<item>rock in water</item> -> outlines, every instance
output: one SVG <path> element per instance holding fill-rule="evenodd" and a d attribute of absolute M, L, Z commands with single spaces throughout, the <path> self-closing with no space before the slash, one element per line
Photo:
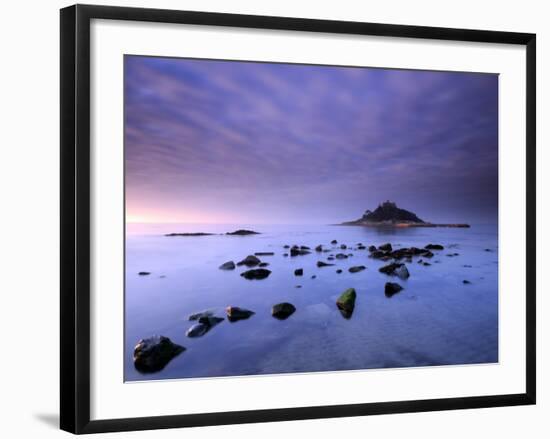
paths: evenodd
<path fill-rule="evenodd" d="M 316 267 L 323 267 L 332 266 L 335 264 L 327 263 L 322 261 L 318 261 L 316 265 L 318 266 Z"/>
<path fill-rule="evenodd" d="M 396 283 L 391 283 L 389 282 L 385 284 L 385 293 L 386 297 L 390 297 L 404 289 L 402 286 Z"/>
<path fill-rule="evenodd" d="M 385 274 L 390 275 L 395 275 L 401 278 L 402 279 L 407 279 L 410 275 L 408 270 L 405 264 L 401 263 L 392 263 L 387 265 L 380 268 L 379 271 Z"/>
<path fill-rule="evenodd" d="M 342 269 L 338 269 L 337 268 L 336 273 L 340 274 L 344 271 Z"/>
<path fill-rule="evenodd" d="M 283 320 L 287 318 L 291 315 L 296 311 L 296 308 L 292 304 L 285 302 L 274 305 L 272 308 L 272 316 L 278 319 Z"/>
<path fill-rule="evenodd" d="M 340 248 L 344 250 L 347 249 L 347 245 L 345 244 L 341 244 Z"/>
<path fill-rule="evenodd" d="M 255 252 L 254 255 L 259 256 L 273 256 L 274 254 L 274 252 Z"/>
<path fill-rule="evenodd" d="M 303 274 L 303 270 L 301 267 L 300 269 L 296 269 L 294 272 L 294 275 L 297 276 L 302 276 Z"/>
<path fill-rule="evenodd" d="M 259 232 L 243 229 L 240 229 L 233 232 L 228 232 L 225 234 L 229 235 L 242 236 L 259 234 Z"/>
<path fill-rule="evenodd" d="M 430 250 L 443 250 L 444 248 L 445 247 L 439 244 L 429 244 L 425 246 L 425 249 Z"/>
<path fill-rule="evenodd" d="M 371 244 L 368 248 L 369 252 L 373 252 L 377 250 L 376 246 L 372 245 Z"/>
<path fill-rule="evenodd" d="M 202 336 L 208 332 L 212 328 L 225 319 L 221 317 L 209 316 L 203 316 L 198 319 L 198 323 L 192 326 L 186 333 L 187 336 L 192 338 Z"/>
<path fill-rule="evenodd" d="M 248 256 L 236 264 L 239 266 L 245 265 L 249 267 L 253 267 L 261 263 L 260 259 L 253 255 L 248 255 Z"/>
<path fill-rule="evenodd" d="M 318 252 L 322 252 L 323 250 L 322 245 L 319 245 L 315 247 L 315 251 Z"/>
<path fill-rule="evenodd" d="M 230 322 L 234 322 L 240 320 L 247 319 L 256 313 L 253 312 L 253 311 L 242 308 L 230 306 L 226 308 L 226 314 Z"/>
<path fill-rule="evenodd" d="M 152 274 L 149 272 L 142 271 L 137 274 L 140 276 L 146 276 Z"/>
<path fill-rule="evenodd" d="M 350 267 L 348 271 L 351 273 L 356 273 L 366 269 L 366 267 L 364 266 L 352 266 L 354 267 Z"/>
<path fill-rule="evenodd" d="M 191 314 L 188 318 L 189 321 L 194 321 L 198 320 L 202 317 L 209 317 L 213 316 L 214 312 L 210 310 L 206 310 L 197 313 Z"/>
<path fill-rule="evenodd" d="M 228 261 L 219 266 L 219 269 L 224 270 L 232 270 L 236 268 L 236 266 L 234 262 L 232 261 Z"/>
<path fill-rule="evenodd" d="M 401 266 L 395 269 L 394 273 L 400 278 L 404 280 L 405 279 L 409 278 L 410 274 L 406 266 L 407 265 L 402 264 Z"/>
<path fill-rule="evenodd" d="M 339 298 L 337 299 L 336 304 L 341 313 L 344 318 L 349 319 L 352 315 L 354 310 L 356 297 L 356 292 L 354 288 L 349 288 L 341 294 Z"/>
<path fill-rule="evenodd" d="M 335 245 L 336 244 L 339 242 L 335 239 L 331 241 L 331 244 Z"/>
<path fill-rule="evenodd" d="M 306 255 L 312 253 L 307 249 L 305 249 L 296 247 L 292 247 L 290 250 L 290 256 L 292 257 L 302 255 Z"/>
<path fill-rule="evenodd" d="M 379 246 L 378 249 L 385 252 L 391 252 L 392 250 L 392 245 L 390 243 L 386 243 Z"/>
<path fill-rule="evenodd" d="M 269 263 L 265 262 L 261 262 L 258 266 L 259 267 L 265 267 L 269 266 Z"/>
<path fill-rule="evenodd" d="M 463 284 L 470 284 L 472 283 L 468 280 L 463 280 Z"/>
<path fill-rule="evenodd" d="M 260 269 L 255 269 L 244 271 L 246 272 L 241 273 L 241 276 L 245 278 L 245 279 L 252 280 L 254 279 L 259 280 L 267 278 L 271 273 L 271 271 L 267 269 L 263 268 L 258 268 Z"/>
<path fill-rule="evenodd" d="M 185 351 L 185 347 L 175 344 L 167 337 L 156 335 L 140 340 L 135 347 L 133 355 L 134 365 L 137 370 L 144 373 L 151 373 L 160 371 L 176 356 Z"/>
<path fill-rule="evenodd" d="M 348 257 L 348 255 L 341 253 L 339 253 L 335 255 L 335 258 L 338 259 L 347 259 Z"/>

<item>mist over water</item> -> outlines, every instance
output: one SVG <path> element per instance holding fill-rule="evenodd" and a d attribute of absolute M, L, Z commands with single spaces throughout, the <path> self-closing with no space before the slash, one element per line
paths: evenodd
<path fill-rule="evenodd" d="M 297 226 L 174 224 L 128 224 L 126 246 L 125 334 L 125 380 L 207 377 L 380 368 L 492 363 L 498 361 L 498 246 L 497 225 L 474 225 L 469 229 L 443 228 L 419 228 L 391 229 L 337 226 Z M 379 273 L 378 268 L 387 263 L 369 258 L 367 250 L 353 250 L 358 243 L 379 245 L 388 241 L 396 248 L 439 243 L 446 249 L 435 253 L 430 266 L 418 265 L 416 256 L 407 266 L 411 276 L 405 281 Z M 142 374 L 133 367 L 132 354 L 136 341 L 154 334 L 163 335 L 188 348 L 161 371 L 153 374 Z M 184 334 L 194 322 L 187 321 L 190 314 L 209 309 L 215 310 L 217 315 L 225 317 L 224 308 L 230 305 L 254 310 L 256 314 L 247 320 L 231 323 L 226 319 L 200 338 L 189 338 Z M 217 268 L 229 259 L 237 262 L 250 254 L 270 250 L 276 255 L 260 257 L 273 273 L 265 280 L 247 280 L 239 275 L 246 267 L 227 272 Z M 306 245 L 312 248 L 319 244 L 330 249 L 333 238 L 339 241 L 332 254 L 340 253 L 339 244 L 347 244 L 354 256 L 344 260 L 334 260 L 335 266 L 318 268 L 315 262 L 326 259 L 329 253 L 312 253 L 304 256 L 284 257 L 284 245 Z M 358 292 L 352 319 L 344 319 L 334 304 L 337 298 L 345 289 L 353 287 Z M 165 237 L 166 232 L 202 232 L 223 233 L 245 227 L 259 231 L 261 235 L 237 236 Z M 286 301 L 295 305 L 297 311 L 286 320 L 280 321 L 271 316 L 271 305 Z M 384 293 L 384 284 L 389 281 L 401 284 L 405 289 L 389 299 Z M 352 265 L 365 265 L 368 269 L 353 274 L 346 271 Z M 304 277 L 295 277 L 295 268 L 304 268 Z M 139 271 L 151 272 L 150 276 L 138 276 Z M 460 253 L 454 257 L 447 257 L 448 253 Z"/>

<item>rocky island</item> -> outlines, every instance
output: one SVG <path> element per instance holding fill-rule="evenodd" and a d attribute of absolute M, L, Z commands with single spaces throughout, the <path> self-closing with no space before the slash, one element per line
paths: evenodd
<path fill-rule="evenodd" d="M 341 225 L 376 227 L 382 226 L 399 227 L 447 227 L 468 228 L 471 226 L 464 223 L 442 224 L 427 222 L 421 219 L 414 213 L 398 207 L 395 203 L 388 200 L 382 203 L 373 211 L 367 210 L 362 217 L 356 220 L 341 223 Z"/>

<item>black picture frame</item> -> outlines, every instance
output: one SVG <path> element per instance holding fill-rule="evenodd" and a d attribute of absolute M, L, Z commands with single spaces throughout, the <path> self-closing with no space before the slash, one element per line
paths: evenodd
<path fill-rule="evenodd" d="M 536 138 L 536 34 L 338 21 L 168 10 L 102 6 L 75 5 L 60 10 L 60 69 L 61 109 L 60 113 L 61 217 L 61 270 L 60 305 L 61 317 L 60 428 L 75 434 L 183 427 L 340 417 L 535 404 L 536 398 L 536 200 L 535 150 Z M 526 47 L 526 160 L 527 166 L 526 231 L 526 358 L 525 393 L 501 395 L 325 406 L 143 417 L 138 418 L 90 420 L 90 133 L 90 23 L 92 19 L 123 20 L 280 30 L 459 41 L 522 45 Z"/>

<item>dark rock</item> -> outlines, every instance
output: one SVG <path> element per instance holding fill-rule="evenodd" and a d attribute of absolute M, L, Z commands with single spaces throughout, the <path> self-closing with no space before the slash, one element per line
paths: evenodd
<path fill-rule="evenodd" d="M 341 244 L 340 248 L 343 249 L 347 249 L 347 245 L 343 244 Z"/>
<path fill-rule="evenodd" d="M 228 319 L 230 322 L 234 322 L 240 320 L 247 319 L 256 313 L 253 312 L 253 311 L 238 307 L 236 307 L 228 306 L 225 311 Z"/>
<path fill-rule="evenodd" d="M 317 276 L 316 275 L 312 275 L 311 278 L 311 279 L 315 279 Z"/>
<path fill-rule="evenodd" d="M 296 311 L 296 308 L 292 304 L 285 302 L 274 305 L 272 308 L 272 316 L 278 319 L 283 320 L 287 318 L 291 315 Z"/>
<path fill-rule="evenodd" d="M 328 263 L 321 261 L 317 261 L 317 267 L 323 267 L 332 266 L 335 264 Z"/>
<path fill-rule="evenodd" d="M 334 240 L 331 241 L 331 244 L 335 245 L 336 243 L 337 245 L 338 241 L 334 239 Z"/>
<path fill-rule="evenodd" d="M 336 273 L 340 274 L 344 271 L 342 269 L 338 269 L 337 268 Z"/>
<path fill-rule="evenodd" d="M 463 284 L 471 284 L 471 282 L 467 280 L 463 280 Z"/>
<path fill-rule="evenodd" d="M 294 272 L 294 275 L 297 276 L 302 276 L 303 274 L 303 270 L 301 267 L 300 269 L 296 269 Z"/>
<path fill-rule="evenodd" d="M 389 282 L 385 284 L 385 293 L 386 297 L 390 297 L 404 289 L 402 286 L 396 283 L 391 283 Z"/>
<path fill-rule="evenodd" d="M 225 319 L 221 317 L 209 316 L 203 316 L 198 319 L 198 323 L 194 325 L 186 331 L 186 336 L 191 338 L 203 336 L 205 334 L 211 329 Z"/>
<path fill-rule="evenodd" d="M 284 253 L 283 255 L 284 257 L 288 257 L 290 255 L 288 253 Z"/>
<path fill-rule="evenodd" d="M 367 248 L 363 245 L 358 245 L 357 248 L 357 250 L 364 250 Z"/>
<path fill-rule="evenodd" d="M 245 265 L 249 267 L 253 267 L 261 263 L 260 259 L 253 255 L 248 255 L 248 256 L 236 264 L 239 266 Z"/>
<path fill-rule="evenodd" d="M 202 317 L 209 317 L 213 316 L 214 312 L 210 310 L 206 310 L 197 313 L 191 314 L 188 318 L 189 321 L 194 321 L 198 320 Z"/>
<path fill-rule="evenodd" d="M 295 288 L 299 288 L 298 289 L 302 288 L 302 285 L 296 285 Z"/>
<path fill-rule="evenodd" d="M 341 294 L 339 298 L 337 299 L 336 304 L 342 315 L 344 318 L 349 319 L 352 315 L 354 310 L 356 298 L 356 292 L 354 288 L 349 288 Z"/>
<path fill-rule="evenodd" d="M 289 249 L 291 247 L 288 245 L 284 245 L 285 250 L 286 249 Z"/>
<path fill-rule="evenodd" d="M 372 245 L 368 247 L 369 252 L 373 252 L 377 250 L 376 246 Z"/>
<path fill-rule="evenodd" d="M 150 272 L 142 271 L 141 271 L 137 274 L 140 276 L 146 276 L 151 274 Z"/>
<path fill-rule="evenodd" d="M 254 255 L 259 256 L 273 256 L 274 254 L 274 252 L 255 252 Z"/>
<path fill-rule="evenodd" d="M 302 249 L 297 247 L 292 247 L 290 250 L 290 256 L 292 257 L 297 256 L 310 254 L 311 253 L 310 251 L 306 249 Z"/>
<path fill-rule="evenodd" d="M 335 258 L 338 259 L 345 259 L 349 257 L 347 255 L 342 253 L 337 253 L 339 254 L 336 254 Z"/>
<path fill-rule="evenodd" d="M 249 280 L 255 280 L 253 279 L 259 280 L 267 278 L 271 273 L 271 271 L 267 269 L 263 268 L 258 268 L 260 269 L 255 269 L 244 271 L 246 272 L 241 273 L 241 276 Z"/>
<path fill-rule="evenodd" d="M 427 258 L 431 258 L 435 255 L 430 251 L 428 251 L 424 253 L 423 256 Z"/>
<path fill-rule="evenodd" d="M 444 248 L 445 247 L 439 244 L 429 244 L 425 246 L 425 249 L 432 250 L 443 250 Z"/>
<path fill-rule="evenodd" d="M 351 273 L 356 273 L 366 269 L 366 267 L 364 266 L 351 266 L 348 271 Z"/>
<path fill-rule="evenodd" d="M 215 235 L 212 233 L 195 232 L 193 233 L 172 233 L 166 234 L 163 236 L 170 237 L 193 237 L 204 236 L 208 236 Z"/>
<path fill-rule="evenodd" d="M 322 252 L 323 250 L 323 249 L 322 245 L 319 245 L 315 247 L 315 251 L 318 252 Z"/>
<path fill-rule="evenodd" d="M 228 261 L 219 266 L 219 269 L 226 270 L 234 270 L 236 266 L 234 262 L 232 261 Z"/>
<path fill-rule="evenodd" d="M 259 232 L 243 229 L 240 229 L 233 232 L 230 232 L 226 233 L 227 235 L 240 236 L 252 235 L 259 234 Z"/>
<path fill-rule="evenodd" d="M 301 248 L 299 249 L 304 250 L 309 250 L 311 249 L 307 246 L 303 245 L 299 247 Z"/>
<path fill-rule="evenodd" d="M 492 252 L 492 250 L 488 248 L 487 248 L 483 250 L 487 252 Z"/>
<path fill-rule="evenodd" d="M 160 371 L 176 356 L 185 351 L 185 347 L 175 344 L 167 337 L 155 335 L 145 339 L 140 339 L 134 349 L 133 355 L 134 365 L 137 370 L 143 373 L 151 373 Z"/>
<path fill-rule="evenodd" d="M 390 243 L 386 243 L 379 246 L 378 249 L 385 252 L 391 252 L 392 250 L 392 245 Z"/>
<path fill-rule="evenodd" d="M 353 257 L 353 253 L 350 253 L 346 255 L 349 257 Z"/>
<path fill-rule="evenodd" d="M 370 257 L 376 259 L 387 259 L 391 258 L 391 255 L 389 253 L 378 250 L 374 250 L 376 251 L 371 252 L 369 256 Z"/>
<path fill-rule="evenodd" d="M 423 266 L 431 266 L 431 264 L 427 262 L 423 262 Z"/>
<path fill-rule="evenodd" d="M 332 261 L 335 259 L 333 256 L 329 256 L 327 259 L 327 260 Z"/>
<path fill-rule="evenodd" d="M 468 268 L 472 268 L 472 265 L 463 265 L 463 267 Z"/>
<path fill-rule="evenodd" d="M 261 262 L 258 266 L 259 267 L 265 267 L 269 266 L 269 263 L 265 262 Z"/>
<path fill-rule="evenodd" d="M 392 263 L 390 264 L 382 267 L 378 270 L 381 272 L 388 275 L 395 275 L 401 278 L 402 279 L 407 279 L 410 275 L 406 266 L 402 263 Z"/>

